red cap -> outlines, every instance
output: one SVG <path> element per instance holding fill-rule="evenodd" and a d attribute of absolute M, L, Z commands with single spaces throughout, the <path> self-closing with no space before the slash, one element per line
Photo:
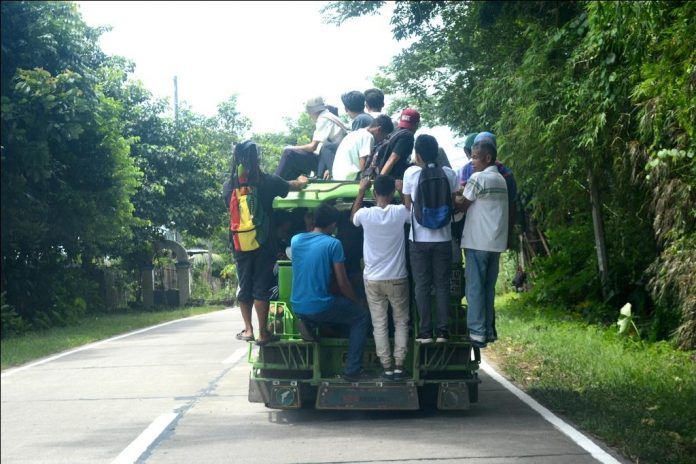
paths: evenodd
<path fill-rule="evenodd" d="M 405 108 L 401 113 L 399 120 L 398 127 L 403 128 L 409 129 L 413 131 L 417 130 L 420 120 L 420 116 L 419 112 L 414 109 L 410 108 Z"/>

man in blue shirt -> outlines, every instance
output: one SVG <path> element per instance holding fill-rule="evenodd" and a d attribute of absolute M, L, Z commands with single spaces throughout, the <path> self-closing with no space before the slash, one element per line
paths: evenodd
<path fill-rule="evenodd" d="M 344 109 L 351 119 L 351 130 L 355 131 L 361 128 L 365 128 L 370 126 L 374 119 L 371 115 L 365 112 L 365 97 L 362 92 L 354 90 L 341 95 L 341 99 L 344 105 Z"/>
<path fill-rule="evenodd" d="M 315 210 L 313 231 L 295 235 L 291 241 L 291 253 L 293 277 L 291 302 L 293 311 L 300 319 L 314 325 L 331 324 L 346 326 L 349 331 L 349 344 L 347 358 L 343 376 L 347 381 L 358 381 L 364 378 L 362 367 L 362 355 L 370 323 L 368 310 L 360 305 L 348 279 L 345 267 L 345 255 L 341 242 L 332 236 L 336 229 L 339 213 L 334 206 L 322 204 Z M 340 294 L 336 295 L 331 292 L 333 276 Z"/>

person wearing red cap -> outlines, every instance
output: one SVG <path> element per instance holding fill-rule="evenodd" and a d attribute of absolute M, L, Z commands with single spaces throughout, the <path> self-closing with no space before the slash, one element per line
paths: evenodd
<path fill-rule="evenodd" d="M 399 130 L 393 133 L 388 142 L 380 151 L 376 159 L 379 174 L 384 175 L 390 175 L 396 179 L 402 180 L 409 163 L 409 158 L 413 150 L 414 144 L 414 134 L 418 128 L 420 123 L 420 116 L 419 112 L 411 108 L 406 108 L 401 112 L 398 125 Z"/>

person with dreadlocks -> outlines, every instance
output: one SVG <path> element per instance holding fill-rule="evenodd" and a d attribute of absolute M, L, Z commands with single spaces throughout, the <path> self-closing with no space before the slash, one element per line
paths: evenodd
<path fill-rule="evenodd" d="M 252 304 L 256 309 L 259 325 L 259 336 L 255 343 L 261 346 L 279 339 L 269 334 L 266 327 L 266 322 L 269 310 L 269 302 L 274 278 L 273 269 L 276 259 L 276 241 L 273 236 L 274 227 L 273 223 L 272 204 L 275 197 L 286 197 L 289 191 L 299 191 L 307 185 L 306 176 L 300 176 L 295 180 L 287 181 L 277 176 L 263 172 L 259 165 L 259 148 L 253 141 L 248 140 L 234 146 L 232 173 L 223 186 L 223 196 L 230 213 L 230 233 L 233 245 L 239 287 L 237 296 L 245 326 L 243 330 L 236 335 L 237 340 L 254 341 L 252 318 Z"/>

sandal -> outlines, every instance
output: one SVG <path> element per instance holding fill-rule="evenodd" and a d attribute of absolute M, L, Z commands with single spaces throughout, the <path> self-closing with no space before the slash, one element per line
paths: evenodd
<path fill-rule="evenodd" d="M 242 330 L 235 336 L 237 340 L 246 341 L 254 341 L 254 337 L 252 333 L 252 335 L 244 335 L 244 330 Z"/>

